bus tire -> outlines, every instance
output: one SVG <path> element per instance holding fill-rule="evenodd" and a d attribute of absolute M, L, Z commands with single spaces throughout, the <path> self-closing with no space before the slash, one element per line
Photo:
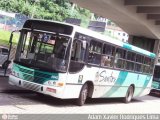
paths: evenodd
<path fill-rule="evenodd" d="M 86 84 L 84 84 L 79 95 L 79 98 L 77 100 L 77 105 L 80 106 L 84 105 L 85 102 L 88 96 L 88 85 Z"/>
<path fill-rule="evenodd" d="M 134 92 L 134 90 L 133 86 L 130 86 L 127 91 L 126 95 L 123 99 L 124 103 L 128 103 L 132 100 Z"/>

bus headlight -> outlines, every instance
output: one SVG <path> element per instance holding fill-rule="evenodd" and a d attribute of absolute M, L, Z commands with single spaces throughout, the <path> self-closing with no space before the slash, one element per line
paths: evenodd
<path fill-rule="evenodd" d="M 52 85 L 51 81 L 48 81 L 48 84 L 51 85 Z"/>
<path fill-rule="evenodd" d="M 47 83 L 48 85 L 57 86 L 55 87 L 60 87 L 64 86 L 64 82 L 58 82 L 49 80 Z"/>
<path fill-rule="evenodd" d="M 54 86 L 55 84 L 56 83 L 51 80 L 50 79 L 47 83 L 47 85 L 49 85 Z"/>

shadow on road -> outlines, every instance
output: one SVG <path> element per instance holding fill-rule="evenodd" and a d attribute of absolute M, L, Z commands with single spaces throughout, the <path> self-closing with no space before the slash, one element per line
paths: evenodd
<path fill-rule="evenodd" d="M 63 99 L 65 100 L 60 99 L 45 95 L 43 95 L 35 93 L 5 93 L 1 93 L 0 96 L 0 106 L 9 105 L 34 105 L 43 104 L 56 107 L 71 107 L 76 106 L 75 101 L 75 99 Z M 101 98 L 95 99 L 89 99 L 87 100 L 85 105 L 83 106 L 97 105 L 101 105 L 106 104 L 104 105 L 117 104 L 126 104 L 124 103 L 123 103 L 121 98 Z M 146 100 L 149 100 L 160 99 L 152 96 L 144 96 L 136 99 L 133 99 L 130 104 L 135 103 L 137 103 L 142 102 Z"/>
<path fill-rule="evenodd" d="M 158 98 L 160 99 L 160 93 L 158 94 L 152 93 L 148 94 L 153 97 Z"/>
<path fill-rule="evenodd" d="M 33 105 L 44 104 L 52 106 L 59 106 L 57 107 L 66 106 L 71 106 L 75 105 L 73 103 L 74 100 L 63 100 L 49 96 L 44 95 L 40 95 L 36 93 L 14 93 L 11 92 L 7 93 L 0 93 L 0 106 L 9 105 Z"/>

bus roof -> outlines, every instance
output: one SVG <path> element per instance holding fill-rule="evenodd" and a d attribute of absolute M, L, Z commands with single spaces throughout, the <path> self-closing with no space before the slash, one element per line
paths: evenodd
<path fill-rule="evenodd" d="M 154 58 L 157 56 L 153 53 L 148 51 L 132 45 L 128 43 L 125 43 L 121 41 L 114 38 L 112 38 L 108 36 L 103 35 L 97 32 L 84 28 L 82 28 L 82 27 L 67 23 L 63 22 L 54 21 L 46 20 L 33 19 L 30 19 L 25 22 L 27 23 L 27 21 L 30 22 L 34 21 L 34 22 L 38 21 L 36 22 L 40 22 L 44 23 L 42 22 L 56 23 L 65 25 L 72 26 L 75 32 L 78 32 L 86 35 L 89 36 L 93 37 L 100 40 L 105 41 L 114 45 L 116 45 L 128 50 L 134 51 L 141 54 L 148 56 L 152 58 Z M 27 26 L 26 25 L 25 23 L 23 27 Z"/>

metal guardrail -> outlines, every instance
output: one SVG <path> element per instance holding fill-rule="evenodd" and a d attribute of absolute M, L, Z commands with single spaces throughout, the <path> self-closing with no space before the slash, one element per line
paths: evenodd
<path fill-rule="evenodd" d="M 5 73 L 5 69 L 2 69 L 3 62 L 4 63 L 7 59 L 8 55 L 0 55 L 0 76 L 8 76 L 10 69 L 9 67 L 6 71 L 6 75 Z M 11 60 L 12 61 L 15 57 L 16 49 L 17 47 L 16 46 L 12 46 L 11 51 L 9 58 L 9 60 Z"/>
<path fill-rule="evenodd" d="M 5 55 L 1 56 L 0 54 L 0 65 L 2 65 L 7 59 L 7 55 L 3 56 Z"/>

